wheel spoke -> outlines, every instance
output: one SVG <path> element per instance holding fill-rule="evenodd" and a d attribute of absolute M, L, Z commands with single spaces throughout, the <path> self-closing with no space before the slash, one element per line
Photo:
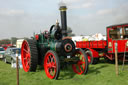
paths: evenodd
<path fill-rule="evenodd" d="M 51 68 L 51 67 L 50 63 L 47 63 L 47 68 Z"/>
<path fill-rule="evenodd" d="M 25 68 L 27 68 L 28 69 L 30 65 L 30 60 L 26 58 L 27 61 L 25 61 L 26 63 L 25 64 Z"/>
<path fill-rule="evenodd" d="M 47 64 L 48 63 L 50 63 L 50 60 L 48 56 Z"/>
<path fill-rule="evenodd" d="M 79 64 L 78 66 L 80 71 L 82 72 L 82 70 Z"/>
<path fill-rule="evenodd" d="M 26 67 L 28 69 L 30 64 L 27 62 Z"/>
<path fill-rule="evenodd" d="M 81 60 L 85 60 L 84 59 L 83 55 Z"/>
<path fill-rule="evenodd" d="M 51 61 L 51 54 L 49 57 L 50 63 Z"/>
<path fill-rule="evenodd" d="M 52 68 L 56 69 L 56 65 L 55 62 L 52 66 Z"/>
<path fill-rule="evenodd" d="M 51 57 L 51 64 L 53 61 L 53 57 Z"/>
<path fill-rule="evenodd" d="M 53 77 L 54 75 L 52 68 L 50 69 L 50 73 Z"/>
<path fill-rule="evenodd" d="M 81 62 L 81 64 L 85 64 L 85 62 Z"/>
<path fill-rule="evenodd" d="M 81 61 L 80 59 L 79 65 L 83 67 L 81 68 L 84 68 L 85 62 L 83 59 L 83 56 Z M 82 62 L 82 60 L 83 60 L 83 61 Z"/>
<path fill-rule="evenodd" d="M 84 63 L 82 66 L 83 70 L 85 67 Z"/>
<path fill-rule="evenodd" d="M 25 60 L 28 58 L 25 58 L 27 57 L 23 58 Z"/>
<path fill-rule="evenodd" d="M 30 52 L 25 49 L 23 49 L 24 52 L 28 53 Z"/>

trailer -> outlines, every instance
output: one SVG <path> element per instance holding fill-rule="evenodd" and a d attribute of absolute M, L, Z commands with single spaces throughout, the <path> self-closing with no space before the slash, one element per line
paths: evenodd
<path fill-rule="evenodd" d="M 95 64 L 98 63 L 99 59 L 99 58 L 104 57 L 105 59 L 106 60 L 110 62 L 113 62 L 115 58 L 115 46 L 117 45 L 118 58 L 119 60 L 123 60 L 123 55 L 126 54 L 127 56 L 128 52 L 128 23 L 125 23 L 121 24 L 113 25 L 106 27 L 106 31 L 107 37 L 106 35 L 106 40 L 102 40 L 90 41 L 76 41 L 76 46 L 77 48 L 81 48 L 85 50 L 85 54 L 86 53 L 88 57 L 88 61 L 91 63 Z"/>

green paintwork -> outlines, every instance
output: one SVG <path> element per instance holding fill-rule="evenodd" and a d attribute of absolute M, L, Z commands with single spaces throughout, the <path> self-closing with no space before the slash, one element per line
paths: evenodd
<path fill-rule="evenodd" d="M 37 40 L 37 47 L 39 47 L 40 48 L 43 43 L 44 47 L 49 48 L 51 49 L 49 50 L 57 51 L 55 49 L 57 41 L 57 40 L 54 39 L 54 36 L 53 31 L 48 39 L 46 39 L 43 33 L 40 33 L 39 36 L 39 40 Z"/>

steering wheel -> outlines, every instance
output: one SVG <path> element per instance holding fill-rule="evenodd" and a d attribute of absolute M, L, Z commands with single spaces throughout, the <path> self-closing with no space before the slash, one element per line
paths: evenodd
<path fill-rule="evenodd" d="M 56 25 L 52 25 L 50 29 L 50 35 L 52 31 L 55 26 Z"/>

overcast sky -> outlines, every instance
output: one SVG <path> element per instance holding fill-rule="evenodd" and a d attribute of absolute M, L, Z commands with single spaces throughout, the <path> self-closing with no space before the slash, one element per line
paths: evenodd
<path fill-rule="evenodd" d="M 24 37 L 28 37 L 32 36 L 34 32 L 37 33 L 42 32 L 45 30 L 49 30 L 50 26 L 54 24 L 55 24 L 56 19 L 58 19 L 60 23 L 60 13 L 58 9 L 59 7 L 58 5 L 61 0 L 0 0 L 0 39 L 8 38 L 13 37 L 20 37 L 18 38 Z M 93 34 L 98 33 L 106 34 L 106 26 L 112 25 L 113 24 L 128 23 L 128 0 L 63 0 L 67 5 L 68 7 L 67 14 L 68 26 L 72 28 L 73 32 L 77 35 L 89 35 Z"/>

